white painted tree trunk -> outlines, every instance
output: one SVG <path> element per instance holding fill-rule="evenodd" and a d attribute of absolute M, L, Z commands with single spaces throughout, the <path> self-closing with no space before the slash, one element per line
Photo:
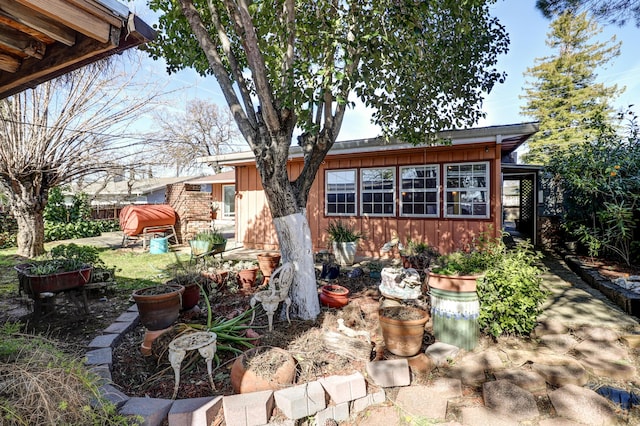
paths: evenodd
<path fill-rule="evenodd" d="M 291 312 L 292 316 L 305 320 L 315 320 L 320 312 L 320 308 L 315 275 L 315 269 L 311 233 L 306 214 L 306 208 L 299 213 L 273 219 L 277 234 L 279 239 L 282 262 L 292 262 L 295 270 L 294 282 L 290 290 L 290 297 L 292 301 Z"/>

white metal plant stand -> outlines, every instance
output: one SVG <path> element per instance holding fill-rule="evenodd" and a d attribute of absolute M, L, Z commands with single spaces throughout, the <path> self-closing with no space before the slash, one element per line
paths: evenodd
<path fill-rule="evenodd" d="M 215 391 L 215 386 L 212 375 L 212 361 L 216 352 L 216 345 L 217 335 L 213 332 L 196 332 L 175 338 L 169 345 L 169 352 L 168 357 L 174 371 L 175 379 L 174 391 L 171 399 L 176 399 L 180 380 L 180 372 L 181 364 L 188 351 L 197 349 L 202 357 L 206 360 L 208 374 L 211 387 Z"/>

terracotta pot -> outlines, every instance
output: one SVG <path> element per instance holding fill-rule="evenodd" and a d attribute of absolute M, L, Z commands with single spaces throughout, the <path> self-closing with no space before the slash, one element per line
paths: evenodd
<path fill-rule="evenodd" d="M 430 318 L 430 314 L 423 310 L 414 307 L 402 306 L 395 306 L 380 309 L 379 314 L 379 318 L 386 349 L 393 354 L 400 356 L 413 356 L 421 351 L 425 325 Z M 404 317 L 408 319 L 401 319 Z"/>
<path fill-rule="evenodd" d="M 153 331 L 160 330 L 169 327 L 178 319 L 181 306 L 182 306 L 181 299 L 185 289 L 183 285 L 165 285 L 154 286 L 136 290 L 132 294 L 137 306 L 141 322 L 146 329 Z"/>
<path fill-rule="evenodd" d="M 185 287 L 184 293 L 182 295 L 182 310 L 188 310 L 192 308 L 198 304 L 200 297 L 200 288 L 197 284 L 192 284 Z"/>
<path fill-rule="evenodd" d="M 348 289 L 342 286 L 334 284 L 328 284 L 330 285 L 325 285 L 321 288 L 321 292 L 319 296 L 321 303 L 326 306 L 334 308 L 339 308 L 343 307 L 347 305 L 349 301 L 348 297 L 349 293 Z"/>
<path fill-rule="evenodd" d="M 257 257 L 260 269 L 262 272 L 263 276 L 267 278 L 271 276 L 272 272 L 280 265 L 281 255 L 278 253 L 262 253 L 257 255 Z"/>
<path fill-rule="evenodd" d="M 247 292 L 252 290 L 255 286 L 256 279 L 257 277 L 258 267 L 254 267 L 256 268 L 239 270 L 237 273 L 237 281 L 242 291 Z"/>
<path fill-rule="evenodd" d="M 296 361 L 290 353 L 283 349 L 275 347 L 256 347 L 245 352 L 238 357 L 233 363 L 230 375 L 231 384 L 236 393 L 245 393 L 269 390 L 277 390 L 290 385 L 294 382 L 296 370 Z M 252 369 L 247 367 L 248 361 L 256 355 L 267 351 L 273 351 L 285 359 L 277 369 L 271 376 L 266 378 L 259 375 Z"/>
<path fill-rule="evenodd" d="M 428 272 L 428 279 L 427 283 L 429 287 L 441 290 L 456 292 L 475 292 L 477 287 L 476 282 L 480 275 L 445 275 Z"/>

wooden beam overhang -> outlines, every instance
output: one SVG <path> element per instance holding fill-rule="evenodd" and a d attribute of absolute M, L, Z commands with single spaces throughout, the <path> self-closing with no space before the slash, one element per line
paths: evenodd
<path fill-rule="evenodd" d="M 0 99 L 37 85 L 41 83 L 108 56 L 150 41 L 155 37 L 154 31 L 144 22 L 133 14 L 126 14 L 128 8 L 111 0 L 0 0 Z"/>

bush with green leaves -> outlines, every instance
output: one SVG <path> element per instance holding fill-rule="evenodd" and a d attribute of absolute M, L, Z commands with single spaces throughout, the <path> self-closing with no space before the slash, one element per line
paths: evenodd
<path fill-rule="evenodd" d="M 541 287 L 542 280 L 541 275 L 543 271 L 539 264 L 543 254 L 535 251 L 529 242 L 519 242 L 515 248 L 509 249 L 504 248 L 500 256 L 495 263 L 488 268 L 478 280 L 477 290 L 480 303 L 479 325 L 483 332 L 495 337 L 505 334 L 528 335 L 534 328 L 547 294 Z"/>
<path fill-rule="evenodd" d="M 594 141 L 583 143 L 579 149 L 559 153 L 552 157 L 548 170 L 553 174 L 555 183 L 564 191 L 564 228 L 572 238 L 578 239 L 587 249 L 591 256 L 613 255 L 617 256 L 629 264 L 638 259 L 633 258 L 632 243 L 640 237 L 637 225 L 640 218 L 640 141 L 636 116 L 631 115 L 627 136 L 621 136 L 604 125 L 599 137 Z"/>
<path fill-rule="evenodd" d="M 352 226 L 340 220 L 330 222 L 326 230 L 329 236 L 330 241 L 339 243 L 348 242 L 356 242 L 361 239 L 365 238 L 364 234 L 358 231 Z"/>

